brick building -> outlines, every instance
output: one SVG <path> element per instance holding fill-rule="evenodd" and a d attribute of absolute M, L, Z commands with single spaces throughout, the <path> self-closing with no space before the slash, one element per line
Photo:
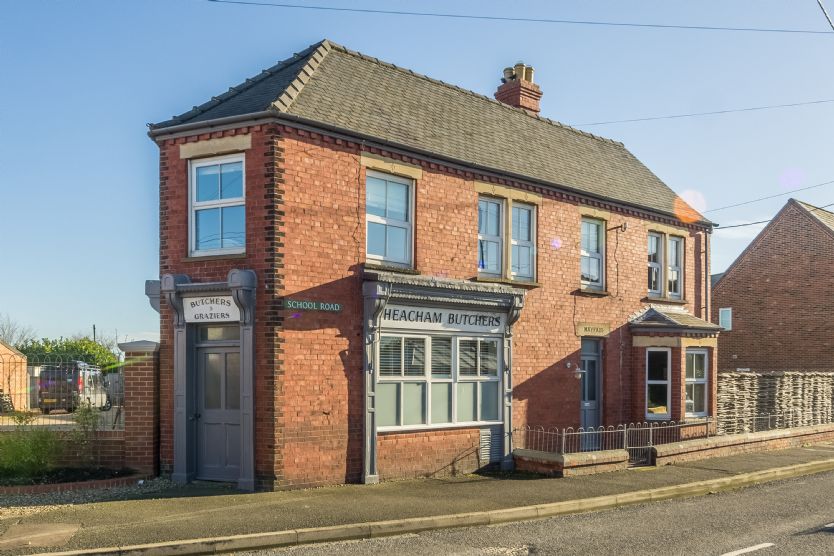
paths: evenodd
<path fill-rule="evenodd" d="M 196 478 L 237 480 L 242 488 L 277 488 L 386 479 L 473 470 L 491 464 L 512 465 L 509 431 L 518 426 L 590 426 L 647 420 L 690 420 L 714 413 L 716 326 L 709 322 L 709 239 L 712 226 L 619 144 L 538 116 L 541 91 L 533 81 L 533 68 L 520 64 L 505 70 L 494 100 L 322 41 L 193 110 L 151 127 L 150 135 L 160 148 L 160 280 L 148 282 L 147 292 L 161 312 L 160 466 L 182 482 Z"/>
<path fill-rule="evenodd" d="M 719 371 L 742 369 L 764 371 L 831 370 L 834 359 L 834 321 L 830 318 L 834 310 L 834 213 L 791 199 L 715 282 L 712 303 L 713 321 L 725 328 L 720 337 Z"/>

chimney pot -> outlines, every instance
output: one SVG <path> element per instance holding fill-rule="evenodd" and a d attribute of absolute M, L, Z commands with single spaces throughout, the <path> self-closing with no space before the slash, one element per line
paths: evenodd
<path fill-rule="evenodd" d="M 496 100 L 514 107 L 522 108 L 533 114 L 538 114 L 540 110 L 540 100 L 542 96 L 542 90 L 533 82 L 534 74 L 534 67 L 526 65 L 522 62 L 518 62 L 512 67 L 508 67 L 503 70 L 502 84 L 498 88 L 494 95 Z"/>

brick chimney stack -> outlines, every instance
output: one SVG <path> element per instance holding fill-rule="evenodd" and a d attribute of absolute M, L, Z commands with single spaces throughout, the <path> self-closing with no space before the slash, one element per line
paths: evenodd
<path fill-rule="evenodd" d="M 513 67 L 504 68 L 502 82 L 495 94 L 495 99 L 508 105 L 524 109 L 537 115 L 540 111 L 540 100 L 542 96 L 542 91 L 533 81 L 534 70 L 532 66 L 528 66 L 520 62 Z"/>

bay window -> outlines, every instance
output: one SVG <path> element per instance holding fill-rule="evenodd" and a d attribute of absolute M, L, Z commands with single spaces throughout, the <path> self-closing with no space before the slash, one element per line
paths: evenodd
<path fill-rule="evenodd" d="M 667 348 L 647 348 L 646 353 L 646 418 L 651 419 L 667 419 L 671 417 L 671 350 Z"/>
<path fill-rule="evenodd" d="M 708 354 L 707 350 L 695 350 L 691 349 L 686 351 L 686 374 L 685 378 L 686 398 L 686 416 L 699 417 L 708 415 L 708 378 L 709 374 L 708 361 Z"/>
<path fill-rule="evenodd" d="M 376 398 L 377 426 L 383 429 L 420 428 L 501 421 L 500 371 L 501 341 L 496 338 L 441 335 L 383 334 L 379 341 Z"/>
<path fill-rule="evenodd" d="M 366 180 L 366 209 L 367 259 L 398 265 L 410 266 L 412 262 L 411 254 L 412 238 L 412 192 L 413 182 L 407 179 L 368 170 Z"/>
<path fill-rule="evenodd" d="M 194 256 L 241 253 L 245 251 L 246 236 L 245 231 L 245 202 L 244 161 L 243 156 L 237 155 L 190 162 L 190 244 L 189 255 Z"/>

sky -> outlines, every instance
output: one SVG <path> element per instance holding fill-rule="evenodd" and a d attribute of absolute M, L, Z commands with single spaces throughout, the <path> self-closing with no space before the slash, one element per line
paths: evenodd
<path fill-rule="evenodd" d="M 146 123 L 161 121 L 201 103 L 322 38 L 430 76 L 489 96 L 496 90 L 503 68 L 520 60 L 535 67 L 536 81 L 543 89 L 542 115 L 622 142 L 677 193 L 699 201 L 708 218 L 724 226 L 772 218 L 790 195 L 725 210 L 711 209 L 834 180 L 834 103 L 700 117 L 588 126 L 595 122 L 800 102 L 834 98 L 834 35 L 705 31 L 394 16 L 221 4 L 204 0 L 86 1 L 3 0 L 0 21 L 0 250 L 0 311 L 45 337 L 92 332 L 125 340 L 158 339 L 158 318 L 144 295 L 144 281 L 158 276 L 158 148 L 147 136 Z M 500 1 L 294 0 L 297 4 L 500 16 L 668 24 L 827 30 L 827 23 L 815 0 L 720 0 Z M 763 226 L 716 230 L 713 240 L 712 271 L 723 271 Z M 834 184 L 791 195 L 818 206 L 834 203 Z"/>

